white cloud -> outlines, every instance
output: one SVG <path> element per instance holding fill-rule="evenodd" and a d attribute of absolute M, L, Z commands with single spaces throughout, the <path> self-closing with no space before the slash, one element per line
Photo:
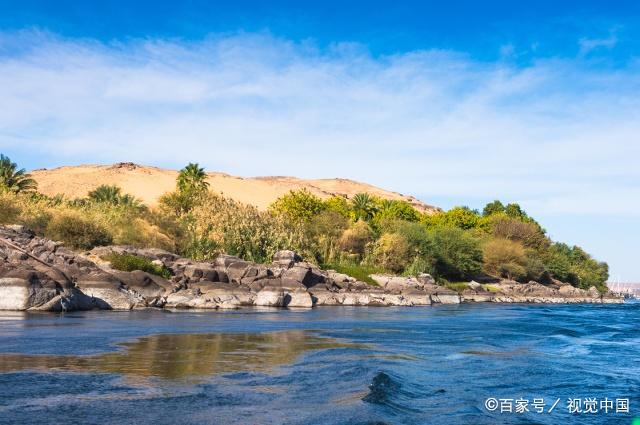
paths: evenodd
<path fill-rule="evenodd" d="M 592 69 L 579 58 L 544 60 L 522 69 L 504 62 L 480 63 L 455 52 L 432 50 L 372 58 L 362 46 L 342 43 L 322 51 L 309 43 L 298 44 L 264 35 L 241 35 L 209 38 L 203 41 L 139 40 L 109 44 L 64 39 L 45 33 L 0 34 L 0 149 L 6 152 L 31 152 L 52 164 L 125 161 L 178 166 L 195 160 L 210 169 L 243 175 L 291 174 L 306 177 L 350 177 L 424 197 L 452 197 L 464 200 L 500 198 L 521 201 L 533 212 L 564 213 L 578 206 L 586 212 L 636 214 L 640 209 L 638 158 L 640 154 L 640 80 L 637 68 L 602 71 Z M 587 50 L 608 45 L 602 41 L 581 40 Z"/>

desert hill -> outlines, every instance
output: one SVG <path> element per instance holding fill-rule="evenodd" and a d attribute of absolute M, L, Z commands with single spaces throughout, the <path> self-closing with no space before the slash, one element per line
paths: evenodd
<path fill-rule="evenodd" d="M 34 170 L 31 174 L 38 183 L 38 190 L 47 195 L 62 194 L 69 198 L 78 198 L 86 196 L 88 192 L 103 184 L 120 186 L 124 192 L 135 196 L 148 205 L 154 206 L 162 194 L 174 190 L 178 171 L 129 163 L 119 163 L 112 165 L 93 165 L 65 166 L 49 170 L 45 169 Z M 345 179 L 322 179 L 308 180 L 291 177 L 260 177 L 244 178 L 216 172 L 208 172 L 208 179 L 211 189 L 237 201 L 252 205 L 264 210 L 276 199 L 291 190 L 305 188 L 323 199 L 335 195 L 342 195 L 349 198 L 358 193 L 368 193 L 384 199 L 397 200 L 405 200 L 423 212 L 436 212 L 437 208 L 426 204 L 412 197 L 389 191 L 367 184 Z"/>

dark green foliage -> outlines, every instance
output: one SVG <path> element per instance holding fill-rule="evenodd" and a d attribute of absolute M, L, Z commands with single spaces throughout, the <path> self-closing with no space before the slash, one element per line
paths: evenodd
<path fill-rule="evenodd" d="M 438 228 L 433 231 L 433 254 L 436 260 L 436 270 L 439 275 L 449 279 L 462 279 L 471 277 L 480 272 L 482 265 L 482 252 L 479 241 L 470 234 L 458 228 Z"/>
<path fill-rule="evenodd" d="M 207 176 L 203 168 L 199 167 L 199 164 L 195 163 L 190 163 L 180 171 L 177 180 L 177 188 L 180 192 L 187 193 L 199 193 L 208 190 L 209 184 L 206 180 Z"/>
<path fill-rule="evenodd" d="M 154 264 L 149 259 L 125 253 L 111 253 L 103 257 L 103 259 L 110 262 L 112 267 L 117 270 L 129 272 L 138 270 L 162 277 L 166 279 L 171 278 L 171 272 L 166 267 Z"/>
<path fill-rule="evenodd" d="M 357 193 L 351 200 L 352 208 L 354 213 L 355 219 L 361 219 L 367 221 L 373 218 L 376 213 L 378 209 L 377 203 L 375 198 L 370 195 L 366 193 Z"/>
<path fill-rule="evenodd" d="M 35 191 L 37 188 L 37 184 L 35 180 L 31 178 L 31 175 L 26 173 L 25 169 L 18 169 L 17 164 L 12 162 L 7 156 L 0 154 L 0 187 L 8 190 L 14 192 Z"/>
<path fill-rule="evenodd" d="M 555 279 L 570 283 L 575 286 L 585 289 L 594 286 L 602 291 L 606 290 L 606 282 L 609 276 L 607 263 L 598 262 L 578 246 L 571 247 L 562 243 L 554 243 L 548 251 L 546 261 L 546 267 Z"/>
<path fill-rule="evenodd" d="M 48 238 L 59 241 L 72 248 L 79 249 L 90 249 L 97 246 L 108 245 L 112 243 L 113 239 L 106 229 L 97 223 L 78 214 L 61 214 L 53 217 L 46 227 L 45 233 Z"/>
<path fill-rule="evenodd" d="M 129 194 L 122 194 L 121 188 L 115 185 L 101 185 L 94 190 L 88 193 L 88 199 L 94 202 L 103 203 L 134 209 L 141 210 L 145 208 L 141 201 Z"/>
<path fill-rule="evenodd" d="M 494 201 L 487 204 L 486 205 L 483 210 L 483 216 L 486 216 L 485 217 L 500 213 L 505 213 L 505 207 L 502 202 L 498 200 L 494 200 Z"/>

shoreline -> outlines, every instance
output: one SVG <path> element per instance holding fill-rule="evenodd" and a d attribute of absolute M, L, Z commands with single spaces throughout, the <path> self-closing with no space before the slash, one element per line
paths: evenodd
<path fill-rule="evenodd" d="M 271 264 L 255 264 L 230 255 L 220 255 L 212 262 L 197 262 L 160 249 L 140 249 L 127 246 L 99 247 L 82 254 L 71 251 L 58 242 L 38 237 L 22 226 L 0 226 L 0 310 L 17 311 L 127 310 L 144 308 L 173 309 L 235 309 L 245 307 L 269 307 L 310 308 L 324 306 L 427 306 L 441 304 L 479 303 L 564 304 L 595 304 L 624 303 L 623 298 L 608 294 L 601 294 L 594 288 L 583 290 L 561 282 L 544 285 L 536 282 L 522 283 L 507 281 L 486 285 L 471 281 L 461 293 L 438 285 L 430 275 L 422 274 L 416 277 L 405 277 L 386 275 L 370 275 L 379 286 L 374 286 L 333 270 L 323 270 L 305 261 L 292 251 L 277 251 Z M 104 258 L 114 254 L 140 257 L 167 272 L 165 277 L 138 270 L 128 272 L 116 270 Z"/>

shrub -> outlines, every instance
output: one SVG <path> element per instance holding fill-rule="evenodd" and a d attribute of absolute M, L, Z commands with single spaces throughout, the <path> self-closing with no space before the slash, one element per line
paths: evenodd
<path fill-rule="evenodd" d="M 15 197 L 8 193 L 3 193 L 3 191 L 0 191 L 0 224 L 10 224 L 17 223 L 18 218 L 22 210 L 15 204 Z"/>
<path fill-rule="evenodd" d="M 327 211 L 335 212 L 348 219 L 352 219 L 354 215 L 350 205 L 346 197 L 335 195 L 324 201 L 324 206 Z"/>
<path fill-rule="evenodd" d="M 406 239 L 401 234 L 392 234 L 388 233 L 382 235 L 375 243 L 373 251 L 373 257 L 377 264 L 390 271 L 396 273 L 402 272 L 407 266 L 408 261 L 410 261 L 410 246 Z"/>
<path fill-rule="evenodd" d="M 379 210 L 376 214 L 374 218 L 377 221 L 388 219 L 402 220 L 410 222 L 415 222 L 419 220 L 420 214 L 412 205 L 405 201 L 387 201 L 383 202 Z"/>
<path fill-rule="evenodd" d="M 96 246 L 111 244 L 113 239 L 104 227 L 88 219 L 77 213 L 65 212 L 53 216 L 47 226 L 45 234 L 51 239 L 58 240 L 75 249 L 90 249 Z"/>
<path fill-rule="evenodd" d="M 364 254 L 367 246 L 373 239 L 373 231 L 367 223 L 361 220 L 359 220 L 350 228 L 344 231 L 338 242 L 341 250 L 353 254 L 357 254 L 361 259 Z"/>
<path fill-rule="evenodd" d="M 433 230 L 433 251 L 436 262 L 435 266 L 437 274 L 449 279 L 463 279 L 477 273 L 481 270 L 482 262 L 482 251 L 478 240 L 469 233 L 457 228 L 441 228 Z"/>
<path fill-rule="evenodd" d="M 290 219 L 307 221 L 325 209 L 326 207 L 325 203 L 318 197 L 305 188 L 298 190 L 293 190 L 278 199 L 270 205 L 269 210 L 276 215 L 284 215 Z"/>
<path fill-rule="evenodd" d="M 483 223 L 480 216 L 477 212 L 472 210 L 467 207 L 454 207 L 446 212 L 422 216 L 422 221 L 428 228 L 449 227 L 454 227 L 466 230 L 480 228 Z"/>
<path fill-rule="evenodd" d="M 103 257 L 103 259 L 111 263 L 111 267 L 117 270 L 129 272 L 137 270 L 143 271 L 152 274 L 168 279 L 171 278 L 171 272 L 166 267 L 154 264 L 153 262 L 145 258 L 130 254 L 111 253 Z"/>
<path fill-rule="evenodd" d="M 483 244 L 483 268 L 484 272 L 492 276 L 499 277 L 503 277 L 508 279 L 517 280 L 524 278 L 527 273 L 527 260 L 524 247 L 520 243 L 505 239 L 494 238 Z"/>
<path fill-rule="evenodd" d="M 507 239 L 521 242 L 525 247 L 537 250 L 544 250 L 549 247 L 550 242 L 543 229 L 536 223 L 531 221 L 527 222 L 512 218 L 504 214 L 494 214 L 489 219 L 491 232 L 495 237 Z"/>
<path fill-rule="evenodd" d="M 553 277 L 560 280 L 584 289 L 594 286 L 601 291 L 606 291 L 606 282 L 609 275 L 607 263 L 597 261 L 578 246 L 571 247 L 562 243 L 554 243 L 547 252 L 547 259 L 546 264 L 547 268 Z"/>

